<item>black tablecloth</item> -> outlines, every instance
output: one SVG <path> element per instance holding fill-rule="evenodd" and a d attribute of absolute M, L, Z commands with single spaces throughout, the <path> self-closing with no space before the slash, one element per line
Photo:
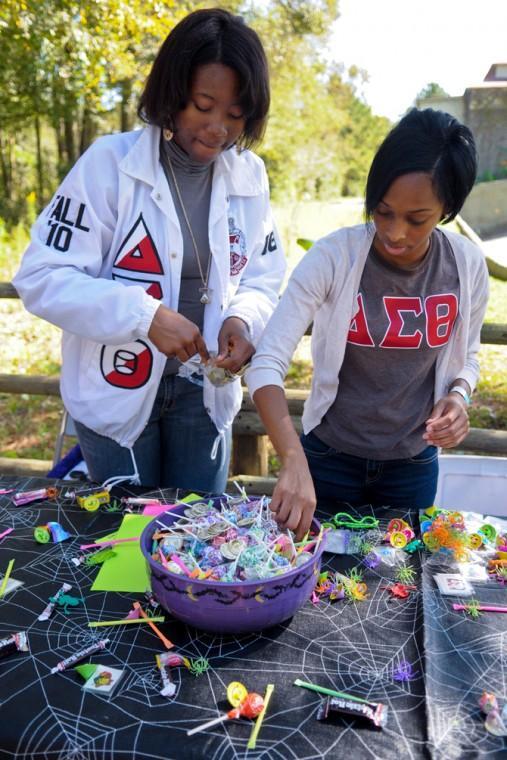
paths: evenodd
<path fill-rule="evenodd" d="M 420 553 L 409 560 L 418 573 L 416 590 L 409 599 L 393 599 L 383 588 L 394 579 L 394 571 L 383 566 L 364 572 L 369 594 L 366 601 L 308 602 L 291 620 L 263 632 L 237 636 L 223 636 L 197 631 L 170 618 L 160 626 L 183 656 L 209 659 L 210 670 L 197 678 L 184 668 L 172 669 L 177 691 L 171 700 L 160 696 L 161 683 L 154 656 L 163 649 L 157 636 L 146 626 L 89 629 L 87 623 L 117 611 L 117 618 L 125 617 L 134 599 L 143 599 L 141 594 L 91 592 L 90 588 L 99 570 L 70 562 L 79 554 L 78 545 L 111 533 L 121 522 L 121 515 L 102 511 L 89 513 L 60 499 L 15 508 L 8 495 L 0 497 L 0 532 L 12 526 L 15 531 L 0 542 L 0 573 L 14 557 L 13 577 L 25 584 L 0 600 L 0 639 L 19 630 L 28 630 L 30 651 L 0 660 L 0 758 L 110 759 L 231 758 L 305 758 L 336 757 L 365 758 L 466 758 L 507 756 L 507 742 L 487 733 L 476 701 L 484 690 L 493 691 L 501 703 L 507 700 L 507 615 L 484 615 L 476 622 L 453 610 L 449 598 L 441 597 L 432 578 L 436 564 Z M 387 726 L 380 732 L 358 721 L 341 718 L 326 723 L 315 720 L 322 696 L 292 685 L 296 678 L 384 703 L 390 708 Z M 276 685 L 255 750 L 246 750 L 252 726 L 249 721 L 230 721 L 189 738 L 185 731 L 229 709 L 225 698 L 227 683 L 240 680 L 251 690 L 263 694 L 268 683 Z M 88 661 L 126 669 L 122 679 L 110 697 L 83 692 L 80 676 L 72 669 L 53 675 L 49 671 L 60 660 L 106 634 L 112 640 L 106 651 L 88 657 Z M 84 597 L 86 602 L 65 614 L 59 607 L 47 623 L 36 620 L 49 599 L 65 582 L 72 584 L 71 594 Z M 32 528 L 55 520 L 76 537 L 60 543 L 36 544 Z M 323 569 L 343 570 L 359 565 L 359 557 L 325 554 Z M 506 591 L 490 585 L 476 588 L 480 601 L 505 605 Z M 42 480 L 0 478 L 0 488 L 30 489 L 49 484 Z M 393 672 L 402 661 L 409 661 L 417 675 L 412 681 L 394 681 Z M 382 529 L 394 515 L 415 524 L 416 516 L 387 509 L 380 515 Z"/>

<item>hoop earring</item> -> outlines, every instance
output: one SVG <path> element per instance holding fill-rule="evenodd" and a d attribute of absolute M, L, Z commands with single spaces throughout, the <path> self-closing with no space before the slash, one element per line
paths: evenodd
<path fill-rule="evenodd" d="M 162 132 L 163 132 L 163 138 L 168 142 L 172 140 L 174 134 L 172 130 L 168 128 L 164 128 Z"/>

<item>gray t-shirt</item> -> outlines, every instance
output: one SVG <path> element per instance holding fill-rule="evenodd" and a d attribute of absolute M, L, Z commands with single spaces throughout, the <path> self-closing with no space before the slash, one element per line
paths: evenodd
<path fill-rule="evenodd" d="M 178 312 L 194 323 L 202 332 L 205 306 L 199 302 L 202 294 L 199 290 L 203 285 L 193 244 L 168 164 L 169 157 L 175 174 L 177 183 L 194 236 L 204 277 L 206 277 L 210 253 L 208 226 L 213 170 L 213 166 L 192 161 L 189 157 L 173 140 L 169 141 L 162 139 L 160 153 L 161 162 L 168 181 L 181 229 L 183 240 L 183 257 Z M 178 359 L 167 359 L 164 374 L 176 374 L 181 364 Z"/>
<path fill-rule="evenodd" d="M 459 281 L 454 255 L 448 240 L 440 230 L 432 232 L 428 254 L 412 269 L 401 269 L 380 258 L 372 245 L 361 279 L 357 302 L 358 310 L 351 323 L 343 363 L 339 373 L 339 386 L 336 398 L 321 423 L 313 431 L 321 440 L 338 451 L 365 458 L 386 460 L 410 457 L 420 453 L 427 445 L 422 436 L 434 403 L 435 365 L 439 351 L 448 341 L 458 313 L 459 301 Z M 332 324 L 328 338 L 332 340 Z"/>

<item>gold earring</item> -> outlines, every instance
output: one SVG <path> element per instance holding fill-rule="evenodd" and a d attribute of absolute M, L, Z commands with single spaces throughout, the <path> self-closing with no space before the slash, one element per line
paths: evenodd
<path fill-rule="evenodd" d="M 171 141 L 173 137 L 173 131 L 168 128 L 164 128 L 163 131 L 163 136 L 166 141 Z"/>

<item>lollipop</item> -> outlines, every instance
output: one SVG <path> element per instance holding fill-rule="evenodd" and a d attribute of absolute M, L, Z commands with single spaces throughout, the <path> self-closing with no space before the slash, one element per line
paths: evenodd
<path fill-rule="evenodd" d="M 192 729 L 187 732 L 187 736 L 203 731 L 213 726 L 231 719 L 236 719 L 240 717 L 245 717 L 251 719 L 255 718 L 262 712 L 264 705 L 264 701 L 261 695 L 253 692 L 247 692 L 246 687 L 242 684 L 238 682 L 231 682 L 227 689 L 227 696 L 233 709 L 214 719 Z"/>

